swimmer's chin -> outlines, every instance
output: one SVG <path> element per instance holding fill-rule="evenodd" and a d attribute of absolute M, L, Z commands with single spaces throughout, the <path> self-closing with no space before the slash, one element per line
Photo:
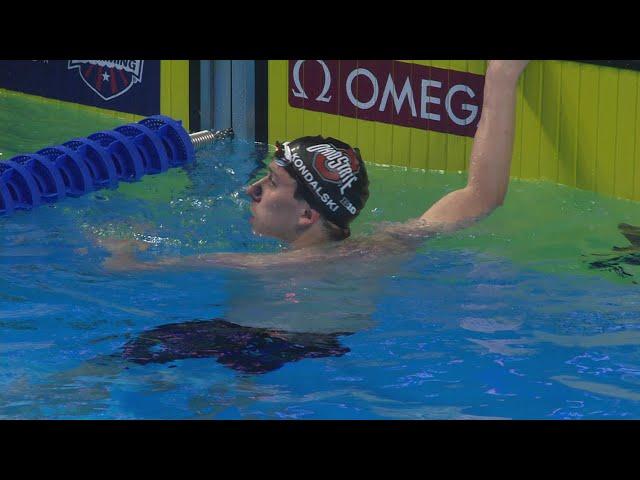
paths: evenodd
<path fill-rule="evenodd" d="M 265 235 L 261 232 L 259 230 L 252 222 L 251 226 L 251 230 L 253 235 L 260 237 L 264 237 Z M 251 223 L 253 219 L 253 216 L 250 220 Z"/>
<path fill-rule="evenodd" d="M 275 236 L 275 235 L 263 233 L 259 231 L 258 231 L 254 228 L 252 228 L 252 234 L 262 239 L 262 238 L 266 238 L 275 239 L 280 241 L 284 241 L 280 238 Z"/>

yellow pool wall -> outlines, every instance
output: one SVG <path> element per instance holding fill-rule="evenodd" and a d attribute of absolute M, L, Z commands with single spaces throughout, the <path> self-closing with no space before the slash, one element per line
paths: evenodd
<path fill-rule="evenodd" d="M 518 83 L 516 129 L 511 177 L 521 179 L 540 179 L 625 199 L 640 200 L 640 72 L 571 61 L 532 61 Z M 288 100 L 288 60 L 269 61 L 268 135 L 269 143 L 309 135 L 333 136 L 359 147 L 366 162 L 444 171 L 462 171 L 467 169 L 473 138 L 339 116 L 290 107 Z M 484 75 L 487 62 L 480 60 L 400 60 L 410 63 Z"/>

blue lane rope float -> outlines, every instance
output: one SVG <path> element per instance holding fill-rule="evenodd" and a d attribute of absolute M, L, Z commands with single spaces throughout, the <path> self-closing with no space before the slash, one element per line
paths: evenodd
<path fill-rule="evenodd" d="M 12 211 L 16 209 L 30 209 L 41 204 L 41 195 L 35 180 L 26 168 L 18 163 L 10 160 L 0 164 L 0 177 L 7 189 L 9 197 L 4 198 L 5 208 Z"/>
<path fill-rule="evenodd" d="M 131 139 L 140 152 L 145 173 L 150 174 L 162 173 L 167 170 L 169 166 L 168 159 L 165 148 L 156 134 L 148 128 L 143 125 L 131 124 L 115 128 L 115 131 L 121 133 Z"/>
<path fill-rule="evenodd" d="M 166 116 L 156 115 L 144 119 L 137 123 L 152 131 L 158 135 L 166 151 L 168 162 L 170 167 L 174 167 L 189 163 L 191 159 L 195 157 L 194 147 L 202 136 L 208 134 L 214 135 L 226 132 L 233 136 L 232 130 L 214 133 L 207 130 L 190 135 L 182 128 L 181 124 Z M 211 138 L 212 142 L 217 138 Z"/>
<path fill-rule="evenodd" d="M 88 139 L 96 142 L 105 150 L 112 161 L 118 175 L 118 180 L 129 182 L 138 181 L 146 173 L 140 151 L 128 137 L 116 131 L 101 131 L 88 136 Z"/>
<path fill-rule="evenodd" d="M 85 138 L 76 138 L 62 144 L 44 148 L 33 154 L 18 155 L 0 163 L 0 216 L 10 214 L 17 210 L 29 210 L 44 203 L 52 203 L 68 196 L 77 197 L 102 188 L 116 188 L 120 181 L 129 182 L 139 181 L 143 175 L 161 173 L 171 168 L 179 167 L 194 162 L 196 149 L 222 139 L 234 137 L 233 129 L 228 129 L 215 132 L 206 130 L 190 134 L 184 129 L 181 122 L 162 115 L 156 115 L 107 131 L 97 132 Z"/>
<path fill-rule="evenodd" d="M 63 146 L 67 147 L 74 151 L 78 152 L 85 162 L 91 173 L 96 188 L 115 188 L 118 184 L 118 175 L 114 164 L 111 160 L 108 154 L 98 143 L 86 138 L 79 138 L 64 143 Z"/>
<path fill-rule="evenodd" d="M 64 183 L 61 174 L 55 164 L 42 155 L 34 154 L 29 154 L 25 155 L 20 155 L 10 160 L 24 166 L 33 177 L 37 184 L 42 201 L 50 203 L 65 197 L 66 191 Z"/>
<path fill-rule="evenodd" d="M 83 195 L 94 190 L 91 175 L 83 156 L 67 147 L 63 146 L 58 146 L 54 147 L 47 147 L 38 151 L 37 153 L 48 158 L 58 169 L 62 176 L 66 189 L 66 195 L 76 197 Z"/>

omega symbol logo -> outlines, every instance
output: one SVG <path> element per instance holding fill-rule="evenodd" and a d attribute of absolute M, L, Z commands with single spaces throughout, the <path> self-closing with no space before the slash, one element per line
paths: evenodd
<path fill-rule="evenodd" d="M 299 98 L 308 99 L 308 97 L 301 84 L 300 73 L 300 69 L 305 61 L 306 60 L 298 60 L 295 64 L 293 70 L 293 75 L 294 83 L 296 88 L 292 90 L 294 96 Z M 319 96 L 314 100 L 322 102 L 329 102 L 332 98 L 331 96 L 327 97 L 326 95 L 330 88 L 331 84 L 331 75 L 328 67 L 324 61 L 320 60 L 315 60 L 322 66 L 324 73 L 324 85 L 323 90 Z"/>

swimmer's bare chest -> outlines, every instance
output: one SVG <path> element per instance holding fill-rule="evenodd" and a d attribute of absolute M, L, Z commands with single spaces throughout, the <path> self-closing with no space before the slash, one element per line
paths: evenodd
<path fill-rule="evenodd" d="M 322 333 L 339 332 L 355 332 L 374 325 L 372 316 L 383 284 L 380 280 L 399 271 L 407 260 L 414 255 L 415 250 L 379 234 L 347 240 L 318 248 L 309 248 L 273 255 L 266 254 L 249 257 L 239 257 L 230 262 L 232 267 L 228 277 L 228 297 L 227 308 L 223 315 L 226 319 L 240 325 L 293 331 Z"/>

